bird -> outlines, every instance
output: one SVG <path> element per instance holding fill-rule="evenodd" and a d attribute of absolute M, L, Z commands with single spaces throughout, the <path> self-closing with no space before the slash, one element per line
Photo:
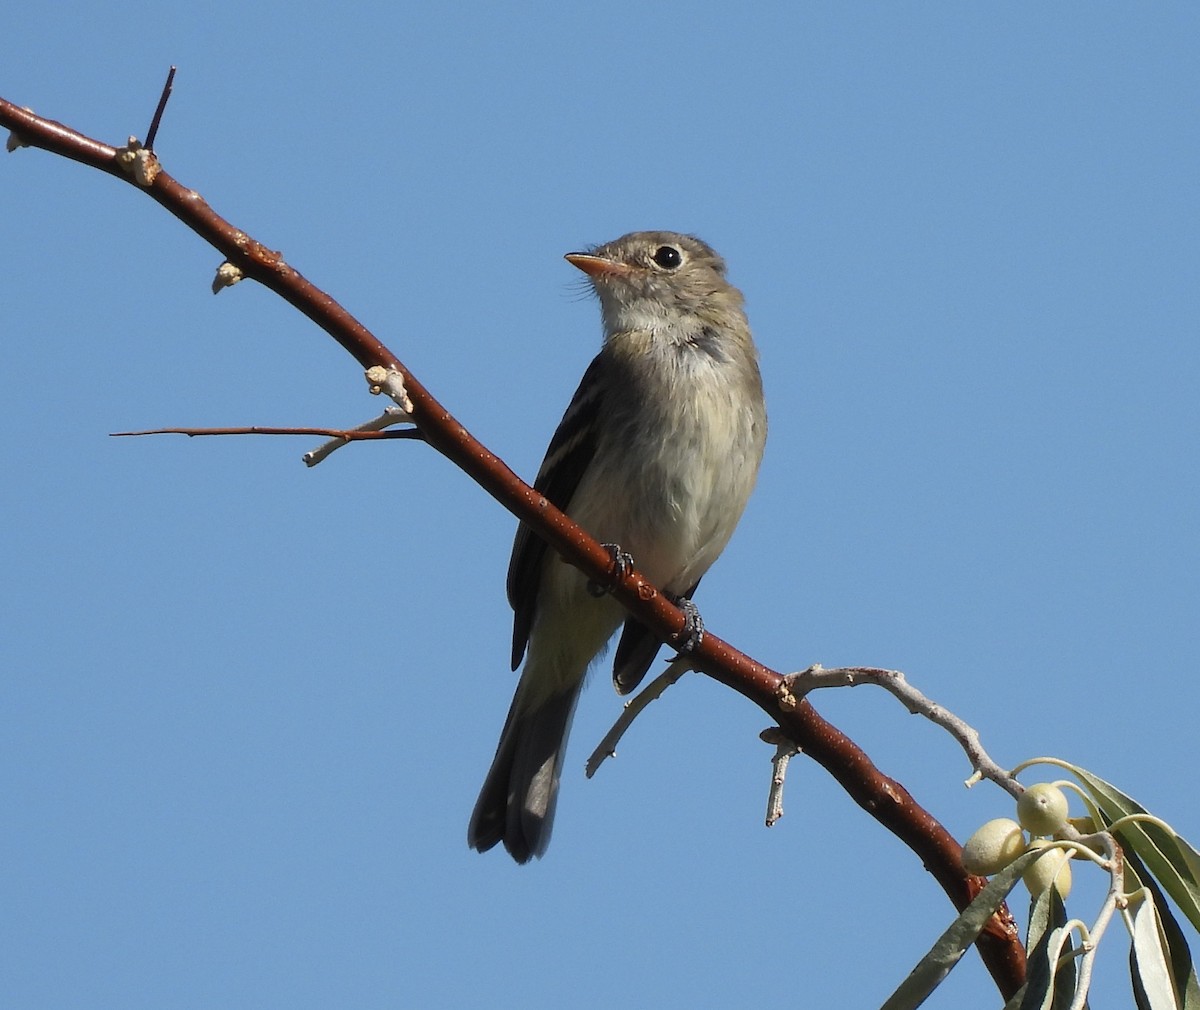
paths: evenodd
<path fill-rule="evenodd" d="M 640 573 L 684 608 L 693 646 L 704 628 L 690 599 L 703 576 L 726 547 L 755 485 L 766 439 L 767 419 L 757 352 L 745 314 L 742 293 L 727 281 L 725 261 L 699 237 L 667 231 L 639 231 L 564 258 L 584 273 L 600 304 L 604 337 L 550 442 L 533 488 L 611 550 L 619 570 L 630 554 Z M 482 853 L 501 843 L 518 864 L 543 855 L 549 843 L 569 728 L 588 671 L 623 624 L 613 663 L 614 685 L 621 694 L 635 689 L 661 648 L 657 637 L 547 546 L 531 528 L 521 523 L 516 533 L 507 578 L 507 595 L 514 612 L 512 669 L 525 663 L 491 765 L 468 825 L 468 845 Z"/>

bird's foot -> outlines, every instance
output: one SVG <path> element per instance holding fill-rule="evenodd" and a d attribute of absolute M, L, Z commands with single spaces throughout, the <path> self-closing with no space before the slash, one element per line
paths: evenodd
<path fill-rule="evenodd" d="M 700 644 L 704 637 L 705 629 L 703 620 L 695 604 L 689 597 L 672 597 L 672 601 L 680 608 L 684 615 L 684 625 L 680 632 L 673 636 L 672 644 L 676 644 L 679 655 L 683 655 L 694 651 Z"/>
<path fill-rule="evenodd" d="M 634 560 L 631 554 L 623 550 L 618 544 L 610 543 L 600 545 L 605 548 L 611 556 L 613 568 L 612 577 L 617 580 L 622 579 L 634 566 Z M 594 597 L 600 598 L 611 592 L 611 587 L 588 580 L 587 591 Z"/>

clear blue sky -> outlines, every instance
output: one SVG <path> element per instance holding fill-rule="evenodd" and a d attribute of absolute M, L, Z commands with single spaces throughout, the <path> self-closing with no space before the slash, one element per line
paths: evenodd
<path fill-rule="evenodd" d="M 894 667 L 976 726 L 1000 762 L 1057 753 L 1117 783 L 1194 839 L 1200 835 L 1197 742 L 1200 234 L 1200 9 L 1193 4 L 765 4 L 741 14 L 722 4 L 460 6 L 406 11 L 276 3 L 123 8 L 62 3 L 6 17 L 0 95 L 111 142 L 144 133 L 168 64 L 180 69 L 158 147 L 167 169 L 354 311 L 489 446 L 529 477 L 599 337 L 599 320 L 561 254 L 643 227 L 694 231 L 719 249 L 746 295 L 766 374 L 772 428 L 762 478 L 741 528 L 697 599 L 711 629 L 778 669 L 857 663 Z M 804 759 L 794 763 L 783 822 L 761 826 L 769 771 L 762 713 L 698 676 L 669 692 L 591 782 L 582 763 L 620 707 L 602 673 L 585 694 L 575 726 L 553 844 L 545 860 L 523 868 L 466 850 L 465 826 L 514 686 L 503 581 L 514 521 L 432 451 L 409 443 L 351 447 L 311 472 L 298 459 L 315 439 L 109 439 L 108 431 L 173 424 L 357 424 L 376 410 L 351 359 L 293 310 L 251 283 L 212 297 L 208 285 L 220 257 L 145 197 L 78 166 L 27 150 L 0 159 L 3 473 L 0 535 L 0 1005 L 15 1007 L 242 1007 L 878 1005 L 950 919 L 950 905 L 914 858 Z M 959 836 L 1010 808 L 997 789 L 962 790 L 967 765 L 949 739 L 864 687 L 818 703 Z M 971 954 L 930 1006 L 1000 1005 Z M 1128 1005 L 1124 936 L 1111 933 L 1096 1008 Z M 1082 884 L 1074 915 L 1091 918 L 1100 893 Z"/>

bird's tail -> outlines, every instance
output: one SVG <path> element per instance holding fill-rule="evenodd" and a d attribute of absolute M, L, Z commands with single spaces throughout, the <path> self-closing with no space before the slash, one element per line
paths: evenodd
<path fill-rule="evenodd" d="M 567 737 L 582 684 L 581 678 L 562 692 L 534 700 L 530 699 L 518 688 L 504 726 L 493 762 L 473 811 L 468 830 L 468 844 L 481 853 L 501 842 L 518 863 L 525 863 L 533 857 L 542 855 L 549 843 Z"/>

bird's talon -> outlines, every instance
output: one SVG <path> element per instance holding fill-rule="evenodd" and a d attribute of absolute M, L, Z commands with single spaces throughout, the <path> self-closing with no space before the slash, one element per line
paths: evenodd
<path fill-rule="evenodd" d="M 616 581 L 623 579 L 634 566 L 634 561 L 632 555 L 621 548 L 618 544 L 610 543 L 604 543 L 600 545 L 606 549 L 612 559 L 612 578 Z M 589 580 L 587 584 L 587 592 L 594 597 L 599 598 L 611 592 L 611 587 Z"/>
<path fill-rule="evenodd" d="M 682 597 L 673 600 L 684 613 L 684 626 L 675 637 L 678 643 L 677 648 L 680 655 L 686 654 L 695 650 L 703 640 L 705 629 L 703 620 L 695 604 L 690 598 Z"/>

